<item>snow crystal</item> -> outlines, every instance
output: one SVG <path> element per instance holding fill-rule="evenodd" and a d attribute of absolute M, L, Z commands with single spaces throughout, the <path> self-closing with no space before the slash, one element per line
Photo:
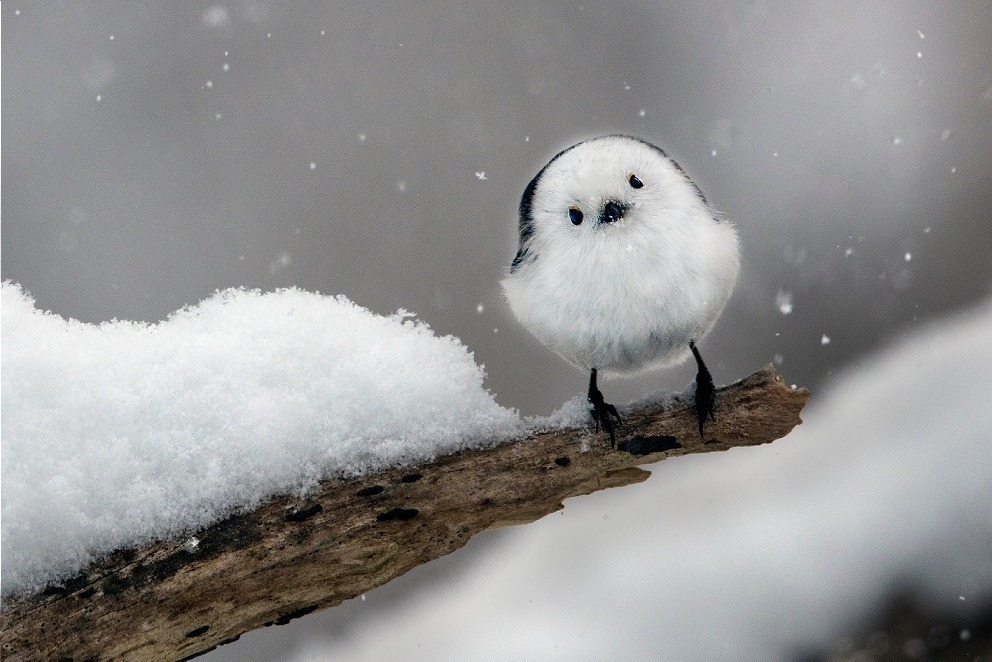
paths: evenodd
<path fill-rule="evenodd" d="M 292 263 L 292 256 L 287 252 L 281 252 L 275 259 L 270 262 L 269 269 L 271 275 L 275 275 L 285 270 Z"/>
<path fill-rule="evenodd" d="M 789 315 L 793 310 L 793 304 L 791 292 L 780 289 L 776 295 L 775 304 L 779 311 L 783 315 Z"/>
<path fill-rule="evenodd" d="M 831 338 L 825 334 L 823 334 L 821 338 L 821 345 L 827 345 L 831 342 Z"/>
<path fill-rule="evenodd" d="M 231 21 L 229 12 L 223 5 L 215 5 L 208 8 L 201 16 L 201 21 L 205 26 L 217 29 L 221 29 L 229 27 Z"/>
<path fill-rule="evenodd" d="M 291 289 L 270 293 L 240 290 L 223 291 L 154 325 L 120 320 L 93 326 L 40 311 L 18 285 L 5 282 L 2 287 L 2 594 L 5 598 L 71 576 L 97 557 L 118 548 L 189 533 L 236 510 L 255 506 L 276 494 L 304 492 L 326 476 L 363 474 L 390 466 L 427 461 L 439 455 L 515 436 L 522 429 L 518 414 L 499 405 L 483 386 L 484 372 L 457 337 L 439 337 L 405 310 L 388 317 L 376 315 L 346 299 Z"/>
<path fill-rule="evenodd" d="M 586 396 L 575 396 L 566 402 L 549 416 L 539 416 L 527 417 L 526 421 L 529 428 L 538 430 L 557 429 L 569 427 L 576 427 L 589 424 L 589 403 Z"/>

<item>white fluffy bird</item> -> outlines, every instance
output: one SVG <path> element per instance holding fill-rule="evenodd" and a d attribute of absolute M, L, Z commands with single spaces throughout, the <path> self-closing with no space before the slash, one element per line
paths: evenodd
<path fill-rule="evenodd" d="M 556 155 L 528 184 L 520 201 L 519 248 L 502 286 L 514 315 L 530 332 L 569 363 L 590 371 L 589 397 L 592 417 L 615 440 L 613 419 L 621 423 L 615 406 L 606 403 L 596 384 L 597 373 L 628 374 L 679 363 L 693 353 L 698 366 L 695 401 L 701 436 L 706 416 L 712 417 L 715 387 L 696 345 L 714 324 L 732 293 L 739 271 L 738 237 L 732 225 L 715 217 L 697 186 L 660 148 L 631 136 L 611 135 L 578 143 Z"/>

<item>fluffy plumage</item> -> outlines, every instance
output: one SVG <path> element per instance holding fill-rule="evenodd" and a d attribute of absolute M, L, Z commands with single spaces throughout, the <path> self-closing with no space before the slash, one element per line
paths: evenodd
<path fill-rule="evenodd" d="M 502 286 L 515 317 L 540 340 L 567 361 L 579 367 L 609 373 L 632 373 L 682 362 L 690 353 L 690 341 L 698 341 L 710 330 L 730 297 L 739 272 L 738 238 L 731 224 L 716 219 L 698 188 L 663 150 L 636 138 L 613 135 L 582 142 L 556 155 L 527 186 L 520 204 L 520 242 L 518 252 Z"/>

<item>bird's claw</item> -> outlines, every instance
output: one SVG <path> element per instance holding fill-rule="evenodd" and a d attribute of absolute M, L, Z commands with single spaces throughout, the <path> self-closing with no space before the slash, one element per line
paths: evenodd
<path fill-rule="evenodd" d="M 618 427 L 622 425 L 622 420 L 615 406 L 606 402 L 601 392 L 595 385 L 595 371 L 594 371 L 589 390 L 588 399 L 592 406 L 590 410 L 591 415 L 596 426 L 596 431 L 598 434 L 600 427 L 600 423 L 610 437 L 611 448 L 615 447 L 615 424 Z"/>
<path fill-rule="evenodd" d="M 602 402 L 598 405 L 594 403 L 590 411 L 593 419 L 596 425 L 596 431 L 598 434 L 601 422 L 603 428 L 610 436 L 611 449 L 615 447 L 615 427 L 622 426 L 622 420 L 613 404 Z M 615 417 L 616 423 L 612 422 Z"/>

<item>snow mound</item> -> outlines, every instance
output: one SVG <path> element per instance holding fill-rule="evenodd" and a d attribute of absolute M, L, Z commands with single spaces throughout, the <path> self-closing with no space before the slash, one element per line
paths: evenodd
<path fill-rule="evenodd" d="M 517 412 L 500 407 L 483 385 L 484 371 L 457 338 L 438 336 L 403 310 L 390 317 L 378 316 L 346 299 L 291 289 L 272 292 L 225 290 L 156 324 L 115 321 L 93 326 L 40 311 L 17 284 L 2 284 L 2 596 L 33 590 L 76 573 L 96 557 L 116 549 L 176 535 L 217 521 L 236 509 L 250 509 L 276 494 L 305 491 L 325 476 L 362 474 L 397 465 L 427 461 L 442 454 L 514 437 L 522 425 Z"/>

